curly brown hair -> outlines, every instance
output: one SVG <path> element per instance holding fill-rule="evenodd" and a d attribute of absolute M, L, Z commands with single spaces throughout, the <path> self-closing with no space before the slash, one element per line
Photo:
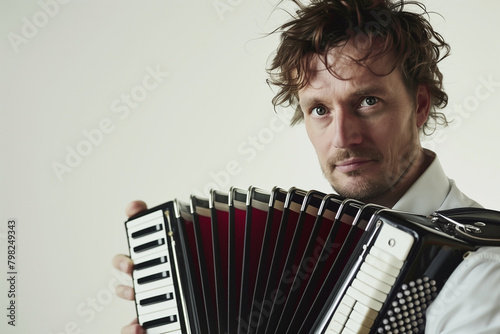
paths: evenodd
<path fill-rule="evenodd" d="M 447 125 L 446 115 L 436 110 L 446 107 L 449 98 L 443 89 L 443 76 L 438 67 L 438 63 L 450 54 L 450 48 L 441 35 L 434 30 L 426 18 L 429 14 L 423 4 L 417 1 L 363 0 L 313 0 L 306 6 L 299 0 L 292 0 L 299 8 L 289 21 L 274 31 L 281 33 L 281 41 L 268 71 L 270 77 L 267 82 L 280 88 L 272 101 L 275 108 L 280 105 L 295 108 L 295 113 L 291 121 L 292 126 L 303 119 L 303 114 L 299 104 L 298 91 L 307 85 L 311 73 L 310 64 L 312 58 L 319 55 L 328 69 L 327 56 L 332 48 L 341 47 L 348 42 L 362 38 L 364 42 L 363 50 L 369 50 L 361 59 L 353 59 L 358 63 L 366 65 L 366 60 L 371 57 L 392 54 L 394 61 L 393 70 L 397 68 L 401 71 L 404 83 L 408 92 L 414 96 L 419 85 L 423 84 L 429 86 L 431 97 L 431 108 L 429 116 L 422 129 L 424 134 L 431 134 L 435 129 L 437 124 Z M 415 5 L 421 13 L 405 11 L 407 5 Z"/>

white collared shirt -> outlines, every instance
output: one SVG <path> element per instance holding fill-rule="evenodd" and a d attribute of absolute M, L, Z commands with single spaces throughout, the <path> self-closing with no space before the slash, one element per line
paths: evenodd
<path fill-rule="evenodd" d="M 425 153 L 434 157 L 433 161 L 427 169 L 393 207 L 393 209 L 403 211 L 424 215 L 429 215 L 438 210 L 443 210 L 461 207 L 482 207 L 478 203 L 464 195 L 457 187 L 454 181 L 449 179 L 445 174 L 443 169 L 436 154 L 426 149 Z"/>
<path fill-rule="evenodd" d="M 483 247 L 470 255 L 458 266 L 428 310 L 427 315 L 426 334 L 500 334 L 500 247 Z M 398 202 L 394 205 L 393 209 L 427 215 L 435 211 L 463 207 L 481 207 L 478 203 L 465 196 L 457 187 L 454 181 L 447 178 L 437 157 L 433 152 L 426 151 L 427 154 L 431 154 L 436 157 L 428 168 Z"/>

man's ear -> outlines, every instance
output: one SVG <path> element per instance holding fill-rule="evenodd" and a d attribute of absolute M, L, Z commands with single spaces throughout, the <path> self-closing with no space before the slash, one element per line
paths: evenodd
<path fill-rule="evenodd" d="M 431 98 L 429 86 L 422 84 L 418 86 L 416 97 L 416 108 L 415 113 L 416 111 L 415 117 L 417 128 L 421 128 L 429 116 L 431 104 Z"/>

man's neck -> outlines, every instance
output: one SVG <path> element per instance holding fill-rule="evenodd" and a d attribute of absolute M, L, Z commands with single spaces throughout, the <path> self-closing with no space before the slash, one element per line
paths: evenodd
<path fill-rule="evenodd" d="M 366 200 L 367 203 L 372 203 L 384 206 L 390 208 L 394 206 L 398 201 L 418 179 L 430 165 L 434 159 L 435 155 L 430 151 L 420 148 L 417 153 L 415 158 L 410 166 L 409 166 L 407 171 L 398 182 L 395 187 L 383 194 L 374 198 Z"/>

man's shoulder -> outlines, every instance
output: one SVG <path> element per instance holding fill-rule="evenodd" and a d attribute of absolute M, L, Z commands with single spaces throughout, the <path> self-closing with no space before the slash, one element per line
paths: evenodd
<path fill-rule="evenodd" d="M 481 205 L 460 191 L 455 182 L 447 177 L 437 155 L 433 152 L 429 150 L 423 151 L 430 160 L 429 166 L 394 206 L 393 208 L 398 210 L 427 215 L 439 210 L 451 209 L 461 207 L 481 207 Z"/>
<path fill-rule="evenodd" d="M 444 201 L 439 208 L 439 210 L 443 210 L 456 208 L 461 207 L 476 207 L 481 208 L 483 206 L 463 193 L 457 186 L 454 180 L 449 179 L 450 185 L 450 190 L 447 196 Z"/>

